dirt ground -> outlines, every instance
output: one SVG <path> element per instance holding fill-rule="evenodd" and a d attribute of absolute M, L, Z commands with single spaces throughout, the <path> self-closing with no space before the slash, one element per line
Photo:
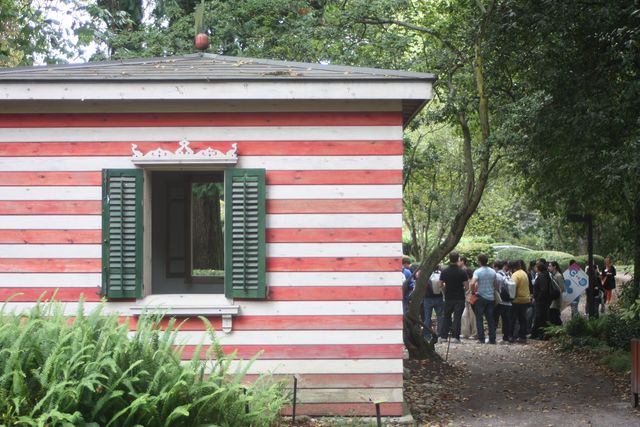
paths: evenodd
<path fill-rule="evenodd" d="M 475 341 L 463 339 L 461 344 L 451 343 L 447 364 L 406 360 L 405 368 L 405 396 L 412 414 L 418 425 L 493 426 L 640 426 L 640 413 L 631 408 L 629 377 L 612 374 L 585 354 L 569 355 L 557 352 L 549 342 L 531 341 L 526 344 L 479 344 Z M 448 345 L 444 342 L 436 345 L 437 352 L 445 358 Z"/>

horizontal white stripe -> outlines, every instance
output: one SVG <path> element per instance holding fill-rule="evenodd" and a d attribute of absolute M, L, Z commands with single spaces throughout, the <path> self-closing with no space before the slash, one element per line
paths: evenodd
<path fill-rule="evenodd" d="M 387 403 L 403 401 L 403 388 L 368 388 L 352 389 L 336 388 L 334 389 L 328 388 L 326 389 L 298 389 L 297 394 L 297 403 L 366 403 L 370 404 L 374 401 L 382 400 Z"/>
<path fill-rule="evenodd" d="M 268 272 L 266 275 L 267 285 L 275 287 L 334 286 L 342 286 L 346 287 L 357 286 L 392 286 L 401 285 L 403 278 L 399 268 L 398 272 Z"/>
<path fill-rule="evenodd" d="M 354 286 L 398 286 L 403 282 L 400 272 L 284 272 L 267 272 L 266 277 L 267 285 L 274 287 L 297 287 L 320 286 L 350 287 Z M 101 283 L 101 275 L 97 273 L 0 273 L 0 287 L 98 287 Z"/>
<path fill-rule="evenodd" d="M 266 187 L 266 194 L 268 199 L 402 199 L 402 185 L 304 185 L 270 185 Z"/>
<path fill-rule="evenodd" d="M 92 287 L 98 287 L 101 283 L 101 274 L 97 273 L 0 273 L 0 287 Z"/>
<path fill-rule="evenodd" d="M 52 101 L 37 101 L 37 113 L 176 113 L 201 112 L 205 113 L 226 112 L 272 112 L 276 111 L 285 112 L 291 111 L 292 105 L 290 101 L 269 99 L 253 101 L 237 100 L 231 100 L 220 103 L 184 101 L 178 100 L 167 103 L 162 103 L 151 101 L 144 101 L 133 103 L 85 103 L 79 107 L 77 103 L 71 103 L 67 105 Z M 401 100 L 379 100 L 375 100 L 355 102 L 346 100 L 334 100 L 320 103 L 314 100 L 296 101 L 295 108 L 297 112 L 345 112 L 349 111 L 360 112 L 367 111 L 400 112 L 402 108 Z M 33 103 L 15 103 L 3 105 L 3 112 L 10 113 L 33 113 Z"/>
<path fill-rule="evenodd" d="M 403 161 L 402 156 L 240 156 L 237 167 L 244 168 L 263 168 L 269 170 L 401 170 Z"/>
<path fill-rule="evenodd" d="M 0 88 L 3 98 L 17 100 L 101 100 L 160 100 L 165 103 L 171 100 L 185 101 L 190 99 L 205 100 L 306 100 L 311 99 L 320 101 L 337 99 L 342 100 L 360 100 L 413 99 L 424 100 L 431 99 L 432 84 L 429 80 L 411 81 L 404 79 L 387 79 L 383 81 L 347 81 L 336 79 L 317 82 L 306 80 L 274 82 L 270 81 L 241 81 L 177 82 L 173 81 L 159 82 L 131 82 L 113 80 L 109 82 L 57 82 L 1 83 Z"/>
<path fill-rule="evenodd" d="M 69 142 L 130 141 L 175 141 L 178 149 L 177 142 L 183 139 L 194 141 L 256 140 L 260 141 L 305 140 L 379 140 L 402 139 L 402 126 L 281 126 L 215 127 L 203 126 L 201 127 L 89 127 L 67 128 L 3 128 L 0 134 L 0 142 Z"/>
<path fill-rule="evenodd" d="M 402 301 L 333 301 L 329 302 L 323 301 L 297 301 L 293 302 L 283 301 L 235 301 L 240 307 L 240 315 L 398 315 L 402 313 Z"/>
<path fill-rule="evenodd" d="M 46 186 L 22 187 L 0 186 L 0 201 L 3 200 L 101 200 L 102 196 L 102 191 L 101 187 L 95 186 L 60 186 L 50 187 Z"/>
<path fill-rule="evenodd" d="M 102 219 L 101 215 L 0 215 L 0 229 L 95 229 L 100 230 L 102 225 Z"/>
<path fill-rule="evenodd" d="M 263 168 L 269 170 L 402 170 L 402 156 L 240 156 L 236 168 Z M 128 169 L 137 167 L 131 162 L 131 157 L 87 156 L 89 157 L 0 157 L 0 171 L 35 171 L 39 172 L 52 171 L 99 171 L 103 169 Z M 201 163 L 200 169 L 208 165 Z M 215 162 L 211 162 L 214 167 Z"/>
<path fill-rule="evenodd" d="M 286 316 L 309 315 L 327 316 L 338 315 L 402 315 L 402 301 L 333 301 L 329 303 L 324 301 L 235 301 L 240 307 L 240 316 Z M 137 303 L 131 302 L 108 302 L 102 312 L 107 313 L 117 312 L 123 315 L 131 315 L 136 314 L 129 309 Z M 7 303 L 7 310 L 25 311 L 33 307 L 34 303 Z M 70 315 L 76 312 L 78 303 L 65 303 L 64 313 Z M 100 303 L 92 303 L 86 302 L 84 306 L 87 313 L 95 309 Z"/>
<path fill-rule="evenodd" d="M 402 330 L 343 330 L 335 331 L 319 330 L 315 331 L 311 330 L 287 330 L 285 331 L 232 331 L 229 335 L 216 331 L 216 339 L 224 345 L 314 345 L 321 344 L 325 345 L 352 344 L 356 345 L 377 344 L 402 344 Z M 200 343 L 207 345 L 212 344 L 211 334 L 206 331 L 178 331 L 177 343 L 184 345 L 196 345 Z M 319 324 L 319 329 L 323 326 Z"/>
<path fill-rule="evenodd" d="M 275 374 L 362 374 L 373 373 L 377 374 L 392 373 L 403 373 L 403 359 L 337 359 L 335 360 L 256 360 L 248 369 L 247 374 L 256 374 L 268 372 Z M 243 362 L 235 361 L 231 363 L 231 370 L 236 371 L 247 365 L 248 361 Z M 189 363 L 185 361 L 184 364 Z"/>
<path fill-rule="evenodd" d="M 402 256 L 402 243 L 269 243 L 266 248 L 266 253 L 268 257 L 389 257 Z"/>
<path fill-rule="evenodd" d="M 267 214 L 266 219 L 267 228 L 398 228 L 402 226 L 402 214 Z M 0 229 L 101 229 L 102 217 L 99 215 L 0 215 Z"/>
<path fill-rule="evenodd" d="M 326 185 L 271 185 L 266 187 L 266 198 L 271 199 L 402 199 L 402 185 L 338 185 L 334 186 Z M 98 186 L 57 186 L 53 187 L 43 186 L 0 186 L 0 201 L 5 200 L 102 200 L 102 189 Z"/>
<path fill-rule="evenodd" d="M 402 214 L 270 214 L 266 216 L 267 228 L 397 228 L 402 227 Z"/>
<path fill-rule="evenodd" d="M 0 258 L 100 258 L 102 255 L 102 246 L 90 244 L 28 244 L 24 245 L 14 244 L 0 244 Z"/>

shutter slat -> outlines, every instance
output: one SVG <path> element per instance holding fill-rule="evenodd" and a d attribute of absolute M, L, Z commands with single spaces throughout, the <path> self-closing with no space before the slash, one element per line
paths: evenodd
<path fill-rule="evenodd" d="M 130 170 L 103 170 L 103 278 L 102 295 L 112 298 L 140 298 L 142 293 L 142 191 L 143 173 L 139 168 Z"/>
<path fill-rule="evenodd" d="M 227 169 L 225 173 L 225 198 L 229 201 L 225 205 L 225 236 L 227 236 L 225 254 L 225 293 L 227 297 L 246 298 L 266 298 L 265 251 L 265 174 L 263 169 Z"/>

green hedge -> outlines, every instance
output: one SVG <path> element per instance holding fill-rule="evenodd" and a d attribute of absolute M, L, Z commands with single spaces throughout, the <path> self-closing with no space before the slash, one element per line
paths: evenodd
<path fill-rule="evenodd" d="M 529 261 L 536 260 L 542 258 L 548 261 L 557 261 L 563 271 L 565 269 L 569 266 L 569 261 L 573 259 L 584 268 L 586 266 L 588 257 L 585 255 L 576 256 L 569 253 L 557 251 L 530 250 L 515 248 L 505 248 L 496 251 L 496 259 L 505 260 L 512 260 L 523 259 L 528 266 Z M 604 258 L 599 255 L 594 255 L 594 262 L 601 266 L 604 264 Z"/>
<path fill-rule="evenodd" d="M 143 426 L 147 427 L 212 425 L 225 426 L 268 426 L 274 423 L 287 398 L 284 384 L 262 377 L 246 388 L 242 382 L 248 365 L 238 373 L 231 372 L 230 365 L 234 357 L 224 355 L 209 324 L 209 339 L 213 342 L 212 346 L 197 345 L 191 362 L 181 362 L 182 347 L 176 347 L 177 325 L 173 318 L 165 330 L 158 330 L 159 316 L 140 316 L 134 332 L 130 333 L 128 323 L 120 324 L 117 314 L 105 315 L 101 307 L 88 315 L 80 307 L 73 320 L 68 318 L 61 304 L 35 305 L 31 311 L 23 315 L 0 312 L 0 425 L 43 426 Z M 199 359 L 201 352 L 207 356 L 205 361 Z"/>
<path fill-rule="evenodd" d="M 454 250 L 462 256 L 466 257 L 468 261 L 467 265 L 470 267 L 478 267 L 477 259 L 478 255 L 483 254 L 487 255 L 491 263 L 494 255 L 493 252 L 492 244 L 488 243 L 476 242 L 470 242 L 468 243 L 463 243 L 459 244 Z M 442 263 L 447 263 L 449 259 L 445 259 Z"/>

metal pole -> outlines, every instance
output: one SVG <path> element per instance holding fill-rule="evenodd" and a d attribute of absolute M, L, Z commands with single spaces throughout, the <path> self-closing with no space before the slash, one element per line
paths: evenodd
<path fill-rule="evenodd" d="M 375 404 L 376 412 L 377 423 L 377 427 L 382 427 L 381 416 L 380 406 L 380 402 L 376 402 Z"/>
<path fill-rule="evenodd" d="M 293 400 L 292 419 L 292 425 L 295 425 L 296 411 L 297 390 L 297 378 L 294 374 L 294 379 L 293 396 Z"/>
<path fill-rule="evenodd" d="M 592 215 L 585 215 L 586 220 L 588 227 L 588 262 L 589 266 L 593 266 L 593 224 Z"/>

